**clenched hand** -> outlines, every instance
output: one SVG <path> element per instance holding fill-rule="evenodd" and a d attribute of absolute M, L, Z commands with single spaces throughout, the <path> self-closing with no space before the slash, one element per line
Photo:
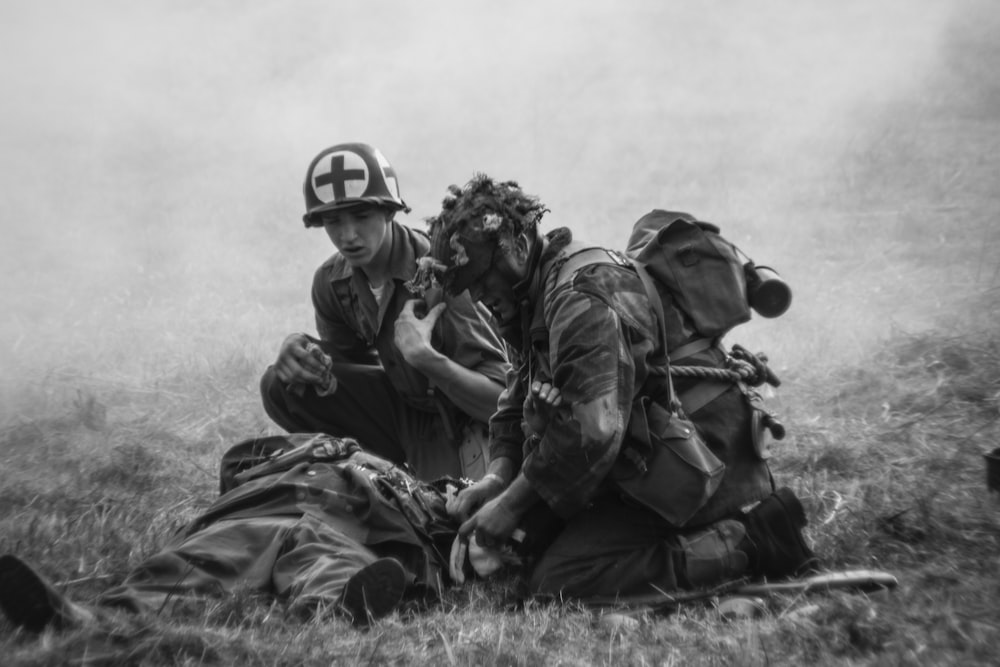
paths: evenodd
<path fill-rule="evenodd" d="M 485 478 L 476 482 L 455 495 L 448 498 L 446 504 L 447 513 L 462 522 L 467 520 L 488 501 L 493 499 L 503 491 L 504 483 L 494 476 Z"/>
<path fill-rule="evenodd" d="M 299 333 L 293 333 L 284 340 L 279 351 L 278 357 L 274 364 L 275 373 L 279 380 L 287 384 L 301 384 L 324 385 L 329 379 L 329 367 L 332 361 L 318 346 L 311 342 L 305 334 Z"/>
<path fill-rule="evenodd" d="M 562 399 L 561 392 L 549 382 L 536 381 L 532 383 L 523 405 L 523 420 L 533 435 L 541 437 L 544 433 L 557 408 L 562 405 Z"/>

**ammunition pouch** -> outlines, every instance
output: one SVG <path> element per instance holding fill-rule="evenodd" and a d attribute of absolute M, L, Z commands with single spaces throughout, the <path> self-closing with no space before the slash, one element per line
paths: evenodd
<path fill-rule="evenodd" d="M 671 412 L 645 395 L 633 402 L 628 437 L 609 477 L 625 497 L 655 512 L 674 527 L 684 526 L 710 499 L 722 481 L 726 466 L 709 448 L 691 421 L 679 414 Z"/>

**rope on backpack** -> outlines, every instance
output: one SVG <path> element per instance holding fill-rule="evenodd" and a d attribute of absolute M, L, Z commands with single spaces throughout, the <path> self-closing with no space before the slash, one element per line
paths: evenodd
<path fill-rule="evenodd" d="M 675 377 L 700 378 L 710 379 L 728 382 L 743 382 L 751 386 L 756 387 L 766 383 L 776 387 L 780 385 L 780 381 L 774 374 L 767 365 L 767 356 L 762 353 L 755 355 L 739 345 L 734 344 L 730 353 L 727 357 L 726 368 L 718 368 L 699 366 L 682 366 L 671 364 L 670 369 L 670 374 Z"/>

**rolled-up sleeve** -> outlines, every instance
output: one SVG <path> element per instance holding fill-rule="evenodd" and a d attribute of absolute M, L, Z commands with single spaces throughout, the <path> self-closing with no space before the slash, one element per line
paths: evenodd
<path fill-rule="evenodd" d="M 472 302 L 467 292 L 450 299 L 441 320 L 442 343 L 441 352 L 458 364 L 486 376 L 501 385 L 505 384 L 509 364 L 506 349 L 485 308 Z"/>

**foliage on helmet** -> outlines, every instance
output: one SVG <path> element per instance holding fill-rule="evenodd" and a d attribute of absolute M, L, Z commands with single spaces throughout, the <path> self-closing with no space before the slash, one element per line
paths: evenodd
<path fill-rule="evenodd" d="M 466 244 L 496 244 L 503 249 L 503 239 L 534 229 L 548 210 L 537 197 L 525 193 L 515 181 L 498 182 L 484 174 L 476 174 L 463 188 L 453 185 L 449 186 L 447 195 L 442 202 L 442 211 L 436 216 L 427 218 L 432 239 L 431 255 L 449 267 L 461 267 L 470 262 Z"/>

